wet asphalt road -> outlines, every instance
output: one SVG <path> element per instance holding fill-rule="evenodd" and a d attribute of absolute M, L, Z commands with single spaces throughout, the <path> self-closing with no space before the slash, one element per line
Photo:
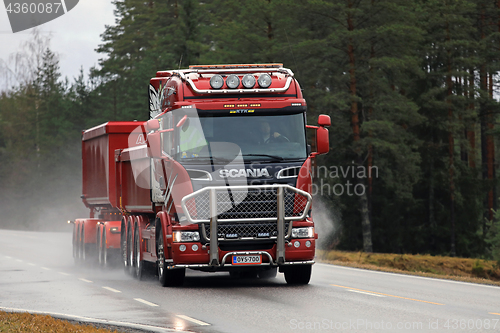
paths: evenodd
<path fill-rule="evenodd" d="M 384 273 L 320 264 L 314 265 L 311 283 L 306 286 L 287 286 L 281 273 L 273 280 L 248 279 L 244 280 L 231 279 L 227 273 L 207 273 L 188 271 L 184 287 L 162 288 L 154 277 L 141 281 L 134 280 L 120 269 L 104 270 L 97 268 L 76 266 L 72 258 L 71 233 L 49 233 L 0 230 L 0 311 L 13 309 L 45 312 L 68 317 L 82 317 L 114 323 L 124 323 L 152 331 L 231 332 L 487 332 L 500 332 L 500 287 L 489 286 Z"/>

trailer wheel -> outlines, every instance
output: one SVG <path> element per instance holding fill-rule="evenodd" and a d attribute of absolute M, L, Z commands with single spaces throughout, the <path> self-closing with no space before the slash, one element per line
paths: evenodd
<path fill-rule="evenodd" d="M 185 275 L 185 268 L 177 269 L 167 269 L 165 262 L 165 258 L 164 249 L 165 249 L 162 230 L 160 229 L 158 234 L 157 245 L 157 252 L 158 264 L 157 262 L 159 281 L 163 287 L 172 286 L 179 286 L 183 284 Z"/>
<path fill-rule="evenodd" d="M 81 239 L 81 234 L 80 229 L 81 228 L 77 227 L 76 234 L 76 238 L 74 241 L 73 248 L 75 263 L 76 264 L 78 265 L 80 263 L 81 255 L 80 245 Z"/>
<path fill-rule="evenodd" d="M 142 279 L 145 273 L 145 269 L 143 260 L 140 260 L 141 252 L 141 241 L 139 231 L 139 226 L 140 225 L 136 224 L 134 235 L 133 259 L 135 272 L 134 270 L 134 277 L 135 277 L 140 280 Z"/>
<path fill-rule="evenodd" d="M 108 253 L 106 243 L 106 231 L 104 227 L 102 231 L 102 235 L 100 238 L 99 257 L 100 265 L 103 267 L 107 267 L 109 263 L 108 258 Z"/>
<path fill-rule="evenodd" d="M 96 236 L 96 251 L 97 249 L 98 262 L 99 266 L 104 266 L 103 263 L 103 259 L 102 254 L 103 256 L 102 250 L 103 252 L 102 245 L 103 243 L 99 226 L 98 225 Z"/>
<path fill-rule="evenodd" d="M 72 251 L 73 257 L 75 260 L 76 262 L 78 254 L 76 244 L 76 242 L 78 235 L 76 224 L 75 223 L 73 230 L 72 248 Z"/>
<path fill-rule="evenodd" d="M 308 284 L 310 280 L 312 269 L 312 265 L 292 265 L 284 268 L 284 273 L 285 279 L 288 284 Z"/>
<path fill-rule="evenodd" d="M 276 278 L 277 274 L 277 267 L 275 267 L 267 270 L 259 271 L 258 275 L 260 279 L 271 279 Z"/>
<path fill-rule="evenodd" d="M 121 230 L 121 240 L 120 244 L 121 257 L 121 261 L 126 272 L 128 270 L 127 263 L 127 234 L 125 226 L 126 225 L 122 223 Z"/>
<path fill-rule="evenodd" d="M 85 262 L 87 258 L 86 248 L 85 243 L 85 234 L 84 225 L 82 225 L 80 237 L 80 258 L 82 262 Z"/>
<path fill-rule="evenodd" d="M 125 270 L 127 274 L 133 275 L 134 273 L 134 264 L 133 237 L 133 232 L 131 227 L 129 224 L 129 227 L 127 231 L 126 252 L 127 258 Z"/>

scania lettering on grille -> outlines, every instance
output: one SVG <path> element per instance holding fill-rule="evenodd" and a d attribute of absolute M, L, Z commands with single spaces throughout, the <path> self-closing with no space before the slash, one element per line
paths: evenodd
<path fill-rule="evenodd" d="M 222 178 L 228 178 L 249 177 L 268 177 L 270 176 L 268 171 L 265 167 L 261 169 L 222 169 L 219 171 Z"/>

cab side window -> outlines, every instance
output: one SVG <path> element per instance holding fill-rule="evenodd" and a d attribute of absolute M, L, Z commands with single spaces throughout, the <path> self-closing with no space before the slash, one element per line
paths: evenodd
<path fill-rule="evenodd" d="M 173 149 L 173 131 L 168 131 L 170 132 L 164 132 L 160 135 L 162 135 L 162 143 L 163 151 L 170 156 L 173 154 L 172 147 Z M 162 117 L 161 120 L 161 130 L 167 129 L 171 129 L 173 126 L 173 119 L 172 112 L 167 112 L 167 114 Z"/>

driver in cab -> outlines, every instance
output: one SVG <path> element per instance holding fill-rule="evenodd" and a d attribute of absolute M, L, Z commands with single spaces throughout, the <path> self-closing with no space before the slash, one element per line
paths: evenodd
<path fill-rule="evenodd" d="M 258 142 L 260 144 L 264 144 L 280 142 L 287 142 L 289 141 L 286 137 L 275 131 L 271 131 L 271 127 L 269 123 L 266 121 L 261 121 L 259 125 L 259 129 L 260 135 Z"/>

